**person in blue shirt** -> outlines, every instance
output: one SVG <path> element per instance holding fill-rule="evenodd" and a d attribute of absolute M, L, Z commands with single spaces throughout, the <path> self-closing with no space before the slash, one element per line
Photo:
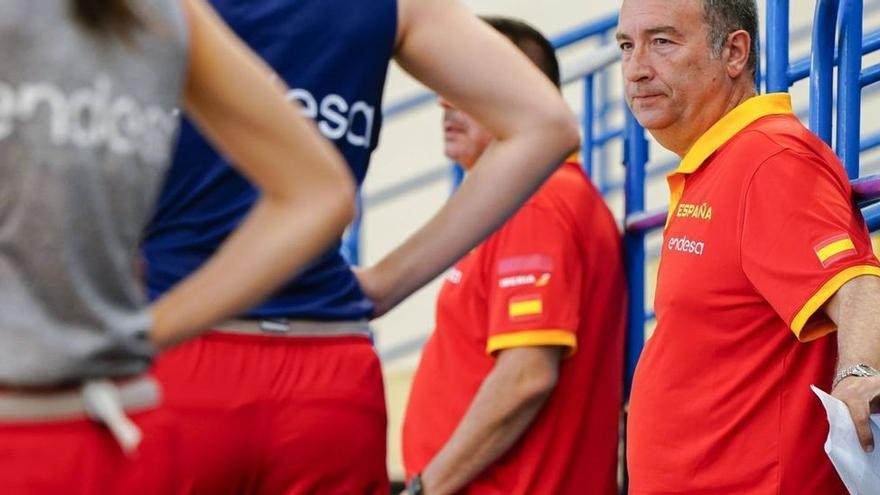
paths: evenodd
<path fill-rule="evenodd" d="M 212 324 L 251 306 L 329 245 L 353 217 L 354 186 L 340 154 L 322 138 L 315 125 L 298 114 L 266 78 L 267 67 L 226 28 L 203 0 L 3 0 L 0 6 L 0 199 L 0 494 L 79 495 L 110 494 L 145 495 L 176 493 L 176 425 L 161 402 L 161 389 L 148 370 L 157 352 L 194 336 Z M 176 137 L 175 106 L 188 114 L 257 186 L 253 210 L 215 255 L 171 290 L 148 305 L 138 269 L 139 244 L 170 161 Z"/>
<path fill-rule="evenodd" d="M 239 36 L 267 61 L 289 97 L 342 152 L 357 183 L 362 182 L 382 124 L 381 97 L 389 62 L 393 57 L 407 71 L 475 118 L 496 137 L 454 197 L 421 229 L 372 269 L 355 276 L 335 245 L 265 301 L 161 360 L 155 370 L 166 388 L 166 401 L 187 426 L 181 449 L 187 461 L 186 489 L 193 493 L 387 493 L 384 396 L 379 362 L 371 343 L 367 320 L 384 313 L 437 275 L 498 227 L 579 144 L 576 122 L 555 88 L 512 44 L 483 23 L 456 0 L 214 0 L 213 5 Z M 185 121 L 174 162 L 143 246 L 149 292 L 157 298 L 202 264 L 241 219 L 255 197 L 254 188 Z"/>

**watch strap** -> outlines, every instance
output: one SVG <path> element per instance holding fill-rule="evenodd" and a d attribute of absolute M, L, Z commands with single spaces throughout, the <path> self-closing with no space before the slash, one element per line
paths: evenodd
<path fill-rule="evenodd" d="M 837 372 L 832 383 L 832 389 L 836 387 L 841 381 L 848 377 L 854 376 L 857 377 L 868 377 L 880 375 L 880 371 L 864 363 L 860 363 L 844 369 Z"/>

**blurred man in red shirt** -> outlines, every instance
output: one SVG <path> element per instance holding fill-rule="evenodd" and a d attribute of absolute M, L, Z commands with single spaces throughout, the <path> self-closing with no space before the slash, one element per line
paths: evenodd
<path fill-rule="evenodd" d="M 450 272 L 438 297 L 435 331 L 425 347 L 410 396 L 403 430 L 403 454 L 411 493 L 579 494 L 608 495 L 617 494 L 617 458 L 625 312 L 625 291 L 619 230 L 603 199 L 575 160 L 568 160 L 502 228 L 458 262 Z M 443 101 L 446 154 L 468 170 L 484 152 L 491 149 L 492 136 L 471 118 Z M 559 68 L 552 45 L 539 33 L 520 21 L 492 18 L 487 21 L 516 45 L 559 86 Z"/>

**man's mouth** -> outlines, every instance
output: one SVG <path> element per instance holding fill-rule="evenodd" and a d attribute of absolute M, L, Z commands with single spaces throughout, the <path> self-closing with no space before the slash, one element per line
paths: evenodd
<path fill-rule="evenodd" d="M 452 123 L 448 122 L 444 124 L 444 132 L 447 134 L 459 134 L 464 133 L 464 129 L 459 125 Z"/>
<path fill-rule="evenodd" d="M 645 101 L 649 101 L 663 97 L 665 95 L 659 94 L 646 94 L 644 95 L 637 95 L 632 97 L 633 102 L 634 101 L 638 100 Z"/>

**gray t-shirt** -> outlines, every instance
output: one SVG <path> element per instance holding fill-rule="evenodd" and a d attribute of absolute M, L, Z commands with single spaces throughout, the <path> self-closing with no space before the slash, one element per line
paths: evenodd
<path fill-rule="evenodd" d="M 139 243 L 171 154 L 178 124 L 170 111 L 179 106 L 187 60 L 186 23 L 179 0 L 135 0 L 131 2 L 148 27 L 127 41 L 93 34 L 72 21 L 69 0 L 1 0 L 0 5 L 0 245 L 0 386 L 47 386 L 101 376 L 123 376 L 146 371 L 154 351 L 143 338 L 151 323 L 137 269 Z"/>

